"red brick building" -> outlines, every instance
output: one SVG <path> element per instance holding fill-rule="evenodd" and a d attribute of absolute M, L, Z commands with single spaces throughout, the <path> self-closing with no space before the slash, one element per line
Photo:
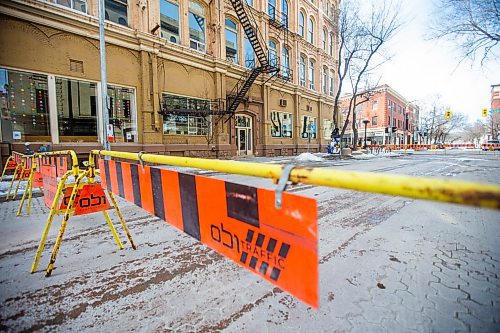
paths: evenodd
<path fill-rule="evenodd" d="M 383 85 L 372 89 L 376 92 L 369 99 L 356 107 L 357 115 L 356 121 L 358 129 L 358 144 L 362 145 L 364 139 L 365 127 L 364 120 L 367 120 L 366 129 L 367 144 L 411 144 L 415 142 L 415 132 L 418 125 L 419 111 L 419 107 L 406 99 L 388 85 Z M 341 99 L 342 125 L 347 116 L 350 97 L 350 95 L 346 95 Z M 352 144 L 353 137 L 352 124 L 352 114 L 349 116 L 350 122 L 342 141 Z"/>

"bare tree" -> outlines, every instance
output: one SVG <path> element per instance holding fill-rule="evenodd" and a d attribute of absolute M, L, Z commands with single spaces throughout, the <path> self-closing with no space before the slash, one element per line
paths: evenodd
<path fill-rule="evenodd" d="M 467 124 L 464 129 L 463 132 L 465 141 L 470 142 L 475 144 L 479 144 L 481 140 L 485 135 L 486 130 L 485 129 L 485 125 L 483 121 L 479 120 L 478 120 L 473 124 Z"/>
<path fill-rule="evenodd" d="M 500 2 L 497 0 L 439 0 L 436 9 L 436 21 L 433 25 L 434 32 L 433 37 L 438 38 L 447 38 L 457 43 L 464 53 L 464 57 L 474 60 L 478 54 L 481 58 L 481 65 L 489 56 L 498 57 L 494 50 L 498 45 L 500 41 Z"/>
<path fill-rule="evenodd" d="M 337 120 L 341 93 L 347 77 L 350 80 L 352 91 L 348 112 L 341 131 L 340 137 L 342 138 L 348 126 L 351 112 L 353 116 L 352 122 L 355 139 L 357 142 L 357 133 L 355 107 L 360 104 L 357 100 L 360 96 L 359 91 L 370 91 L 368 85 L 362 86 L 363 82 L 368 81 L 368 77 L 371 71 L 388 59 L 383 57 L 384 45 L 394 36 L 401 26 L 401 21 L 399 17 L 399 2 L 395 4 L 391 1 L 383 1 L 378 7 L 372 4 L 370 15 L 366 17 L 361 17 L 359 5 L 352 1 L 343 1 L 340 9 L 339 22 L 339 47 L 337 72 L 339 81 L 337 94 L 335 100 L 333 120 L 335 127 L 338 127 Z"/>

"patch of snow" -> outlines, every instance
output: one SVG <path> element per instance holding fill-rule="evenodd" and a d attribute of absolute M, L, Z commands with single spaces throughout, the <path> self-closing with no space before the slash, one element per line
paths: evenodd
<path fill-rule="evenodd" d="M 315 155 L 311 153 L 302 153 L 294 158 L 295 161 L 306 162 L 319 162 L 323 161 L 323 158 Z"/>
<path fill-rule="evenodd" d="M 354 154 L 354 152 L 353 151 L 352 157 L 355 159 L 371 159 L 376 158 L 379 156 L 372 154 Z"/>

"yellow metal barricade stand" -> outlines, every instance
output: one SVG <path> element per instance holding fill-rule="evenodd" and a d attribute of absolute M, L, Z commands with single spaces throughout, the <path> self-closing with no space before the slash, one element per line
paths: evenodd
<path fill-rule="evenodd" d="M 13 159 L 19 161 L 17 164 L 13 177 L 10 184 L 6 198 L 6 201 L 10 200 L 15 200 L 18 191 L 21 183 L 24 178 L 26 167 L 24 155 L 13 151 L 12 155 Z M 10 196 L 13 186 L 14 182 L 15 182 L 17 177 L 19 177 L 18 181 L 13 194 L 12 193 L 12 197 Z"/>
<path fill-rule="evenodd" d="M 3 169 L 2 174 L 0 178 L 0 182 L 4 180 L 3 179 L 5 175 L 5 174 L 9 167 L 9 164 L 12 160 L 13 162 L 13 156 L 9 156 Z"/>
<path fill-rule="evenodd" d="M 86 170 L 79 170 L 78 161 L 74 151 L 61 151 L 59 152 L 42 153 L 41 156 L 52 156 L 57 155 L 70 154 L 72 158 L 72 169 L 64 174 L 58 183 L 57 187 L 40 243 L 31 269 L 31 273 L 36 272 L 38 265 L 47 237 L 52 222 L 55 215 L 64 214 L 60 229 L 52 252 L 50 261 L 46 270 L 46 276 L 50 276 L 56 259 L 69 218 L 75 214 L 75 210 L 78 206 L 77 197 L 79 192 L 85 185 L 95 185 L 95 166 L 91 163 Z M 117 214 L 133 249 L 135 250 L 136 246 L 128 229 L 114 197 L 110 195 L 110 200 Z M 123 246 L 108 214 L 105 209 L 100 211 L 102 211 L 108 226 L 119 249 L 123 249 Z M 59 207 L 59 202 L 67 188 L 71 188 L 71 194 L 68 201 L 67 206 L 63 209 Z M 69 177 L 75 177 L 74 183 L 67 183 Z"/>

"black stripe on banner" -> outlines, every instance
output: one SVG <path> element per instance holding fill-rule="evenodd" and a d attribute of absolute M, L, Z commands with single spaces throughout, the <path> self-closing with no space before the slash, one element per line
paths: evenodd
<path fill-rule="evenodd" d="M 142 201 L 140 189 L 140 185 L 138 169 L 138 165 L 136 164 L 131 164 L 130 167 L 131 171 L 132 183 L 134 202 L 134 204 L 140 207 L 142 207 Z"/>
<path fill-rule="evenodd" d="M 109 160 L 104 160 L 104 164 L 106 180 L 106 186 L 109 191 L 112 191 L 111 182 L 111 177 L 109 167 Z"/>
<path fill-rule="evenodd" d="M 122 171 L 122 167 L 121 162 L 115 162 L 116 168 L 117 179 L 118 187 L 119 194 L 118 195 L 123 198 L 125 197 L 124 192 L 124 188 Z"/>
<path fill-rule="evenodd" d="M 155 215 L 163 220 L 165 220 L 164 202 L 162 184 L 161 174 L 161 170 L 157 168 L 151 168 L 150 171 L 151 177 L 152 189 L 154 209 Z"/>
<path fill-rule="evenodd" d="M 197 196 L 195 176 L 193 175 L 178 173 L 179 179 L 179 183 L 181 203 L 182 214 L 183 222 L 183 228 L 184 232 L 195 238 L 199 241 L 201 238 L 198 211 Z"/>

